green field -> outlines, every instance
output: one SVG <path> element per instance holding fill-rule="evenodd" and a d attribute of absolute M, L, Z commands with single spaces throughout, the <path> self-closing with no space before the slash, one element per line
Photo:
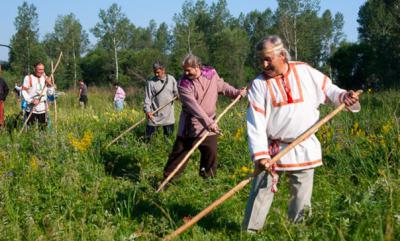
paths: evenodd
<path fill-rule="evenodd" d="M 245 177 L 252 168 L 246 141 L 245 114 L 247 104 L 244 100 L 234 107 L 219 123 L 224 135 L 220 137 L 218 146 L 219 166 L 217 177 L 211 180 L 204 180 L 197 175 L 199 153 L 195 152 L 184 175 L 165 192 L 157 194 L 155 190 L 161 178 L 163 168 L 175 137 L 167 139 L 160 132 L 149 144 L 143 143 L 144 124 L 137 128 L 107 150 L 102 148 L 118 134 L 143 117 L 142 108 L 142 90 L 130 89 L 126 110 L 120 113 L 114 112 L 112 104 L 112 90 L 89 88 L 89 108 L 85 110 L 78 109 L 77 94 L 69 91 L 58 99 L 58 122 L 54 122 L 54 110 L 51 111 L 52 125 L 49 131 L 29 130 L 18 137 L 20 123 L 17 119 L 19 108 L 16 98 L 11 93 L 6 103 L 7 128 L 0 133 L 0 240 L 156 240 L 168 234 L 184 223 L 184 218 L 195 215 Z M 312 217 L 301 224 L 293 224 L 288 221 L 286 213 L 289 194 L 287 179 L 282 178 L 263 232 L 256 235 L 250 235 L 241 231 L 240 227 L 249 190 L 249 185 L 177 239 L 184 240 L 400 240 L 400 154 L 399 107 L 400 91 L 387 91 L 378 93 L 365 93 L 362 97 L 362 110 L 359 114 L 341 113 L 319 131 L 318 136 L 323 146 L 324 166 L 316 169 L 313 197 Z M 230 102 L 226 99 L 220 98 L 219 112 Z M 328 113 L 333 107 L 322 107 L 321 117 Z M 177 104 L 176 118 L 181 106 Z"/>

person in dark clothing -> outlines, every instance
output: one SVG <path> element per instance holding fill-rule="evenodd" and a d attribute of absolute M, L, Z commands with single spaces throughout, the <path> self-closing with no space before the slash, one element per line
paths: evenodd
<path fill-rule="evenodd" d="M 86 108 L 87 106 L 88 99 L 87 94 L 88 91 L 87 86 L 84 82 L 83 80 L 79 80 L 79 86 L 80 84 L 79 93 L 79 103 L 82 108 Z"/>
<path fill-rule="evenodd" d="M 4 79 L 0 77 L 0 128 L 4 127 L 4 103 L 9 92 L 9 89 L 7 84 Z"/>

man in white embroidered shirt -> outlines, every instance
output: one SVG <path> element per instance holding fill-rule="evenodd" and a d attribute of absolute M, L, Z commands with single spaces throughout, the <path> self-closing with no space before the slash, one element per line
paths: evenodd
<path fill-rule="evenodd" d="M 315 135 L 313 135 L 298 145 L 281 158 L 276 164 L 270 165 L 271 158 L 318 121 L 319 117 L 318 105 L 330 102 L 336 105 L 345 103 L 348 110 L 355 112 L 360 110 L 358 98 L 353 91 L 347 91 L 339 88 L 326 76 L 317 70 L 304 63 L 290 61 L 290 55 L 284 47 L 281 39 L 277 36 L 268 36 L 257 44 L 256 49 L 263 72 L 253 80 L 248 93 L 249 105 L 247 113 L 247 128 L 249 143 L 249 148 L 256 168 L 264 170 L 254 179 L 243 222 L 243 229 L 249 232 L 259 231 L 263 226 L 271 205 L 278 180 L 279 173 L 285 171 L 290 180 L 291 194 L 288 212 L 289 219 L 295 223 L 302 221 L 306 210 L 311 208 L 311 197 L 313 185 L 314 168 L 322 165 L 321 145 Z"/>
<path fill-rule="evenodd" d="M 47 116 L 46 116 L 48 109 L 47 103 L 46 103 L 48 95 L 54 95 L 54 88 L 51 81 L 50 77 L 47 77 L 45 73 L 45 67 L 43 63 L 39 62 L 34 65 L 34 74 L 26 75 L 22 86 L 22 94 L 24 98 L 28 105 L 26 111 L 27 111 L 26 116 L 30 116 L 28 121 L 28 125 L 31 125 L 37 122 L 42 129 L 44 129 L 47 123 Z M 32 112 L 31 116 L 30 112 Z"/>

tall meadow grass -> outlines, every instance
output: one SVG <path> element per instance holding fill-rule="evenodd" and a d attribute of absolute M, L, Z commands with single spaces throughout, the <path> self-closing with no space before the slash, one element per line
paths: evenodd
<path fill-rule="evenodd" d="M 164 192 L 156 195 L 155 191 L 161 179 L 164 166 L 175 137 L 166 138 L 159 131 L 149 144 L 143 141 L 145 126 L 141 125 L 109 148 L 104 150 L 105 145 L 124 130 L 142 118 L 142 91 L 131 88 L 125 110 L 117 113 L 113 108 L 112 97 L 114 90 L 89 88 L 89 108 L 79 109 L 77 93 L 69 91 L 57 99 L 59 121 L 55 122 L 54 107 L 50 107 L 51 127 L 43 132 L 32 127 L 18 136 L 21 125 L 17 98 L 11 95 L 6 102 L 7 127 L 0 132 L 0 240 L 155 240 L 174 230 L 236 184 L 252 171 L 246 139 L 245 113 L 247 104 L 243 101 L 234 107 L 219 123 L 224 135 L 219 137 L 218 155 L 219 165 L 216 179 L 204 180 L 198 176 L 199 152 L 195 152 L 185 173 Z M 291 224 L 287 218 L 287 201 L 290 193 L 287 180 L 283 177 L 264 228 L 260 234 L 250 235 L 241 231 L 241 222 L 249 191 L 247 187 L 202 220 L 178 239 L 183 240 L 394 240 L 400 240 L 400 154 L 399 107 L 400 91 L 388 91 L 379 93 L 365 93 L 362 97 L 362 112 L 355 114 L 342 112 L 316 133 L 323 146 L 324 166 L 317 169 L 314 184 L 312 216 L 302 224 Z M 220 111 L 228 104 L 229 100 L 221 98 L 218 107 Z M 322 117 L 334 108 L 325 106 L 320 109 Z M 180 103 L 176 102 L 176 119 L 179 115 Z"/>

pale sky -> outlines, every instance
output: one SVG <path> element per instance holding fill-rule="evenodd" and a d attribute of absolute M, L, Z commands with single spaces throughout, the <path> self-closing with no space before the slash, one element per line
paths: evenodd
<path fill-rule="evenodd" d="M 96 40 L 89 30 L 99 21 L 98 14 L 101 9 L 107 10 L 114 3 L 118 4 L 126 15 L 135 26 L 146 27 L 151 19 L 154 19 L 158 25 L 165 21 L 171 28 L 173 25 L 173 17 L 175 13 L 180 13 L 185 0 L 150 0 L 146 1 L 132 0 L 67 0 L 27 0 L 28 3 L 36 6 L 39 17 L 39 30 L 40 40 L 45 34 L 53 31 L 56 18 L 60 15 L 66 15 L 70 13 L 74 13 L 76 17 L 81 23 L 83 27 L 88 33 L 91 44 L 95 44 Z M 343 30 L 347 37 L 347 41 L 356 42 L 358 37 L 357 29 L 358 25 L 357 21 L 359 8 L 367 1 L 364 0 L 321 0 L 321 13 L 327 9 L 330 9 L 333 15 L 338 12 L 343 13 L 345 22 Z M 9 45 L 11 37 L 15 32 L 14 20 L 17 15 L 17 7 L 22 5 L 23 0 L 11 0 L 9 1 L 2 1 L 1 5 L 2 13 L 0 16 L 0 44 L 4 44 Z M 271 8 L 273 11 L 277 8 L 277 4 L 276 0 L 228 0 L 228 8 L 231 14 L 236 17 L 242 12 L 247 13 L 253 10 L 263 11 L 267 8 Z M 0 47 L 0 60 L 8 60 L 8 48 Z M 218 2 L 215 0 L 205 0 L 210 6 L 212 2 Z"/>

